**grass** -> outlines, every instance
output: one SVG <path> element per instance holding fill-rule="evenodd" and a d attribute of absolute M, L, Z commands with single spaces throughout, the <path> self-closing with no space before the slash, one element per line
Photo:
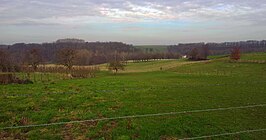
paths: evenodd
<path fill-rule="evenodd" d="M 198 61 L 196 62 L 188 61 L 185 59 L 178 59 L 180 60 L 172 59 L 164 60 L 151 60 L 147 62 L 135 62 L 129 61 L 127 65 L 126 66 L 124 71 L 120 71 L 120 73 L 133 73 L 146 72 L 163 71 L 169 70 L 169 69 L 182 66 L 185 65 L 197 63 L 205 63 L 205 61 Z M 107 66 L 107 64 L 102 64 L 98 67 L 103 71 L 108 71 Z"/>
<path fill-rule="evenodd" d="M 244 60 L 264 60 L 265 62 L 266 59 L 265 58 L 266 52 L 261 52 L 259 53 L 245 54 L 242 55 L 241 59 Z"/>
<path fill-rule="evenodd" d="M 147 49 L 153 49 L 153 51 L 158 52 L 163 52 L 167 51 L 167 47 L 169 46 L 166 45 L 142 45 L 138 46 L 133 46 L 140 49 L 141 49 L 145 51 Z"/>
<path fill-rule="evenodd" d="M 100 72 L 96 78 L 86 79 L 58 80 L 54 82 L 44 84 L 39 82 L 27 85 L 0 85 L 0 127 L 47 123 L 108 117 L 143 114 L 205 109 L 222 107 L 243 106 L 251 104 L 262 104 L 266 103 L 266 90 L 265 86 L 266 76 L 266 65 L 257 63 L 233 62 L 229 62 L 228 58 L 216 58 L 205 62 L 191 62 L 184 60 L 169 60 L 138 63 L 130 63 L 126 68 L 127 70 L 115 76 L 106 71 Z M 257 129 L 266 128 L 265 107 L 256 107 L 258 108 L 241 109 L 211 112 L 193 113 L 178 115 L 129 119 L 106 121 L 91 122 L 76 124 L 30 128 L 7 130 L 0 130 L 0 138 L 6 137 L 24 139 L 87 139 L 85 138 L 97 139 L 175 139 L 187 137 L 192 137 L 253 129 Z M 266 139 L 266 132 L 256 132 L 231 136 L 219 137 L 216 139 Z M 266 54 L 245 54 L 244 58 L 250 60 L 255 59 L 266 60 Z M 162 72 L 159 67 L 163 67 Z"/>

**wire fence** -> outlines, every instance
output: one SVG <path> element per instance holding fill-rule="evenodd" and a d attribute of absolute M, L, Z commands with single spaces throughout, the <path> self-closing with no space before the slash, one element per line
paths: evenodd
<path fill-rule="evenodd" d="M 136 118 L 153 117 L 159 116 L 174 115 L 184 114 L 191 113 L 211 112 L 218 111 L 232 110 L 239 109 L 243 109 L 259 107 L 265 107 L 266 105 L 266 104 L 259 104 L 255 105 L 251 105 L 234 107 L 221 108 L 207 109 L 199 110 L 195 110 L 176 112 L 158 113 L 154 114 L 150 114 L 134 115 L 124 116 L 114 117 L 100 118 L 85 120 L 74 121 L 62 122 L 49 123 L 41 124 L 26 125 L 22 126 L 17 126 L 1 127 L 0 130 L 13 129 L 25 128 L 40 127 L 51 126 L 58 125 L 71 124 L 88 122 L 103 121 L 114 120 L 129 119 Z"/>

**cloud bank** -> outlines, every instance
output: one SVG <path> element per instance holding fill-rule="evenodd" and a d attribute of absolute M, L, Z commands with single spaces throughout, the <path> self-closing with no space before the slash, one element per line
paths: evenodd
<path fill-rule="evenodd" d="M 81 0 L 62 0 L 58 1 L 50 0 L 0 0 L 0 32 L 2 29 L 1 42 L 10 42 L 18 40 L 23 38 L 29 40 L 26 36 L 32 36 L 31 33 L 35 34 L 35 38 L 45 38 L 42 40 L 49 40 L 55 37 L 62 37 L 70 35 L 78 35 L 78 37 L 89 38 L 103 40 L 117 40 L 126 41 L 134 43 L 145 43 L 152 43 L 153 40 L 158 40 L 158 34 L 170 36 L 163 41 L 161 38 L 161 43 L 181 41 L 209 41 L 208 37 L 215 41 L 221 41 L 225 39 L 230 40 L 226 34 L 237 31 L 239 33 L 231 35 L 231 40 L 237 39 L 254 38 L 261 38 L 265 37 L 265 30 L 266 16 L 266 0 L 260 0 L 253 1 L 247 0 L 166 0 Z M 45 30 L 56 30 L 63 33 L 49 36 Z M 202 39 L 193 32 L 204 32 Z M 33 33 L 37 28 L 37 32 L 43 32 L 43 35 Z M 102 29 L 106 30 L 105 34 L 101 34 Z M 217 38 L 212 37 L 216 34 Z M 134 37 L 136 37 L 136 41 L 134 42 Z"/>

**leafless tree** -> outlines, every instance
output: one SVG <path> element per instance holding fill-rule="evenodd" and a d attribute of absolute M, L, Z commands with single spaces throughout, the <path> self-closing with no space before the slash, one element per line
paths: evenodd
<path fill-rule="evenodd" d="M 30 50 L 26 56 L 26 63 L 32 67 L 35 72 L 40 64 L 41 64 L 42 60 L 41 51 L 38 49 L 34 48 Z"/>
<path fill-rule="evenodd" d="M 233 60 L 239 60 L 241 56 L 240 48 L 238 47 L 236 47 L 232 49 L 231 52 L 230 59 Z"/>
<path fill-rule="evenodd" d="M 119 70 L 124 70 L 125 69 L 125 65 L 120 61 L 111 61 L 110 63 L 109 61 L 108 68 L 110 71 L 115 71 L 115 75 L 118 71 Z"/>
<path fill-rule="evenodd" d="M 206 60 L 210 53 L 209 48 L 208 46 L 203 46 L 201 50 L 201 59 L 205 59 Z"/>
<path fill-rule="evenodd" d="M 81 50 L 77 50 L 76 54 L 76 58 L 75 61 L 77 62 L 74 62 L 78 65 L 89 65 L 91 60 L 92 54 L 92 52 L 91 52 L 86 49 L 79 49 Z"/>
<path fill-rule="evenodd" d="M 189 59 L 192 60 L 198 60 L 199 58 L 199 52 L 197 48 L 193 48 L 190 52 L 189 55 Z"/>
<path fill-rule="evenodd" d="M 76 57 L 77 57 L 76 50 L 72 48 L 64 48 L 60 49 L 57 53 L 57 59 L 58 63 L 63 65 L 69 69 L 67 70 L 71 70 L 74 64 Z"/>
<path fill-rule="evenodd" d="M 10 70 L 11 64 L 10 60 L 10 56 L 8 52 L 6 50 L 2 49 L 0 49 L 0 71 L 5 72 L 11 71 Z"/>

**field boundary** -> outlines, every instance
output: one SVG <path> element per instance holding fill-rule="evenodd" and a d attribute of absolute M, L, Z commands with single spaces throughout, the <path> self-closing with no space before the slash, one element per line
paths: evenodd
<path fill-rule="evenodd" d="M 152 117 L 160 116 L 173 115 L 183 114 L 192 113 L 208 112 L 221 111 L 239 109 L 243 109 L 259 107 L 265 107 L 266 105 L 266 104 L 257 104 L 255 105 L 250 105 L 234 107 L 218 108 L 209 109 L 197 110 L 186 111 L 174 112 L 162 113 L 150 114 L 136 115 L 122 116 L 118 117 L 100 118 L 86 120 L 72 121 L 64 122 L 60 122 L 41 124 L 35 124 L 31 125 L 17 126 L 1 127 L 0 130 L 13 129 L 25 128 L 40 127 L 50 126 L 57 125 L 71 124 L 78 123 L 91 122 L 100 121 L 117 120 L 133 118 L 137 118 Z"/>

